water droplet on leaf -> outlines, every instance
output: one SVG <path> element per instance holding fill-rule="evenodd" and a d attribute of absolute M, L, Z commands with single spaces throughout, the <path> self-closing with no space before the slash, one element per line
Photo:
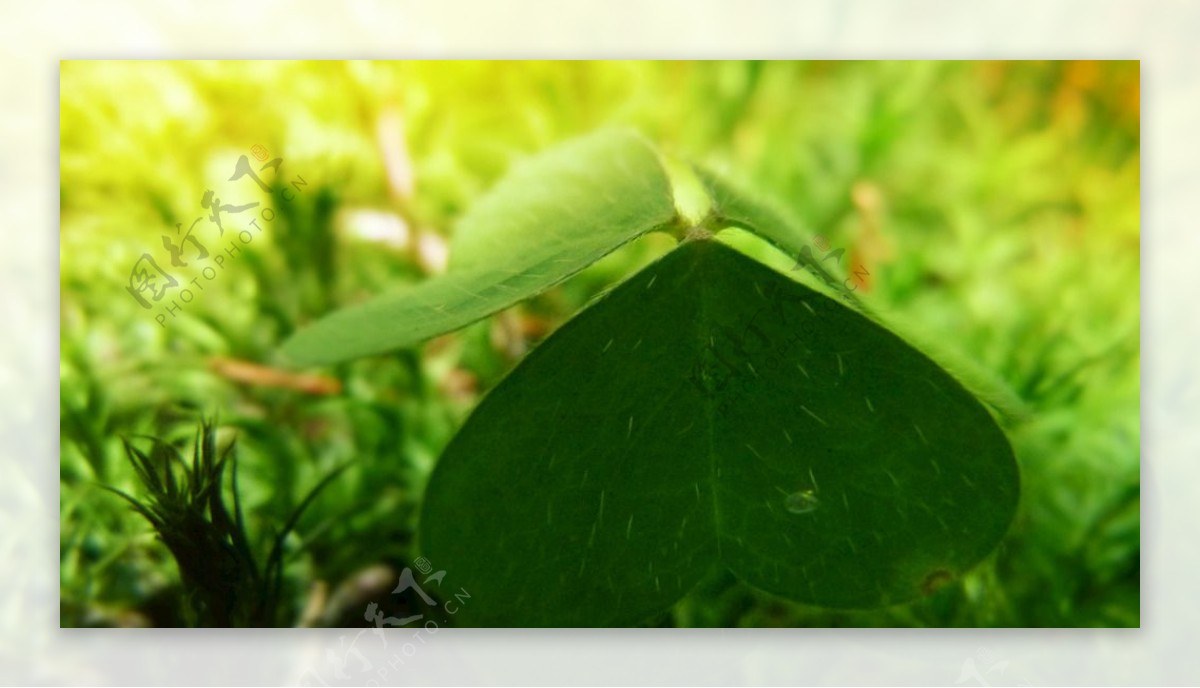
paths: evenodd
<path fill-rule="evenodd" d="M 784 503 L 786 510 L 792 513 L 799 514 L 809 513 L 814 511 L 819 507 L 819 502 L 813 490 L 803 490 L 787 496 Z"/>

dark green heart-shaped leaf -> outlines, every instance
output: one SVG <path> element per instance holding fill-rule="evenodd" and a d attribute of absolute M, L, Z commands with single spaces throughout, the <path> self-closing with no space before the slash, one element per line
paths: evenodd
<path fill-rule="evenodd" d="M 1018 474 L 1008 441 L 981 404 L 946 372 L 893 334 L 857 313 L 712 240 L 686 243 L 617 288 L 564 326 L 534 351 L 484 399 L 441 458 L 428 485 L 419 534 L 423 552 L 472 596 L 455 617 L 460 623 L 500 626 L 618 626 L 638 623 L 675 602 L 715 567 L 725 567 L 748 584 L 792 600 L 836 608 L 863 608 L 907 601 L 959 575 L 987 554 L 1003 536 L 1017 503 Z"/>
<path fill-rule="evenodd" d="M 748 231 L 766 240 L 790 256 L 805 270 L 840 298 L 881 326 L 895 329 L 901 325 L 882 317 L 862 301 L 855 292 L 844 285 L 846 281 L 830 273 L 824 263 L 813 255 L 808 245 L 814 237 L 807 237 L 769 203 L 738 187 L 732 182 L 707 169 L 694 167 L 695 173 L 711 199 L 712 217 L 709 222 L 716 227 L 734 226 Z M 973 362 L 950 351 L 942 350 L 941 356 L 988 406 L 1006 421 L 1014 422 L 1028 416 L 1028 411 L 1018 397 L 999 380 L 980 368 Z M 917 333 L 908 332 L 911 339 Z"/>
<path fill-rule="evenodd" d="M 472 208 L 457 229 L 450 272 L 434 279 L 334 313 L 296 333 L 283 345 L 283 353 L 299 363 L 321 363 L 347 359 L 406 346 L 456 329 L 533 296 L 590 265 L 618 247 L 650 231 L 672 225 L 676 216 L 670 185 L 655 151 L 633 132 L 606 130 L 562 145 L 521 164 Z"/>

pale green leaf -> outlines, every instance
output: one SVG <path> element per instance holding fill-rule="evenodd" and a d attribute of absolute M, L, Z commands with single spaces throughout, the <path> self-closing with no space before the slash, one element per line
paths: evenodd
<path fill-rule="evenodd" d="M 671 226 L 676 216 L 670 186 L 656 153 L 636 134 L 622 130 L 607 130 L 568 143 L 522 163 L 472 208 L 458 229 L 449 272 L 431 280 L 340 310 L 297 332 L 282 346 L 285 354 L 299 363 L 327 363 L 404 347 L 459 328 L 537 294 L 581 270 L 622 245 L 650 231 Z"/>
<path fill-rule="evenodd" d="M 857 296 L 843 286 L 843 281 L 829 272 L 823 264 L 812 255 L 809 244 L 813 237 L 807 237 L 777 209 L 769 204 L 712 171 L 701 167 L 696 167 L 695 172 L 711 196 L 713 221 L 717 226 L 730 225 L 749 231 L 768 241 L 781 250 L 816 277 L 825 285 L 861 310 L 866 311 Z"/>

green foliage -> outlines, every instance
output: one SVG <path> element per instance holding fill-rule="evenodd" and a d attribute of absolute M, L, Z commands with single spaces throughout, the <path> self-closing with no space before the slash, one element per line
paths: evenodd
<path fill-rule="evenodd" d="M 215 408 L 237 433 L 241 500 L 252 542 L 286 520 L 309 487 L 347 459 L 357 459 L 302 516 L 297 530 L 309 537 L 284 574 L 303 593 L 355 580 L 355 573 L 382 563 L 396 572 L 415 558 L 417 516 L 429 474 L 463 419 L 531 347 L 604 291 L 662 256 L 675 242 L 660 231 L 645 235 L 531 299 L 424 345 L 303 372 L 337 383 L 322 393 L 229 377 L 220 362 L 233 358 L 279 373 L 281 341 L 322 314 L 437 278 L 416 247 L 456 239 L 461 220 L 501 178 L 535 153 L 602 127 L 633 127 L 670 154 L 734 178 L 774 204 L 802 249 L 821 236 L 845 258 L 821 263 L 838 279 L 863 264 L 871 276 L 854 294 L 910 343 L 935 342 L 938 360 L 983 399 L 975 382 L 953 359 L 965 359 L 1018 394 L 1029 420 L 1006 427 L 1021 469 L 1021 499 L 1013 526 L 993 556 L 927 598 L 872 611 L 833 610 L 792 603 L 719 573 L 704 580 L 651 626 L 1135 626 L 1139 625 L 1139 75 L 1137 62 L 66 62 L 61 73 L 61 624 L 182 625 L 174 610 L 186 592 L 173 558 L 135 512 L 93 488 L 98 481 L 137 495 L 141 489 L 120 437 L 154 434 L 178 444 L 192 437 L 196 413 Z M 310 183 L 291 206 L 274 202 L 277 218 L 164 328 L 124 292 L 132 260 L 196 217 L 206 188 L 241 204 L 242 182 L 223 187 L 235 160 L 257 142 L 283 158 L 287 180 L 301 174 Z M 826 285 L 794 271 L 796 246 L 781 252 L 751 233 L 729 228 L 720 241 L 821 291 Z M 357 220 L 365 211 L 408 228 L 408 243 L 379 239 Z M 314 603 L 316 595 L 284 600 L 290 610 Z M 411 186 L 394 184 L 393 169 L 408 169 Z M 362 607 L 345 616 L 361 625 Z"/>
<path fill-rule="evenodd" d="M 706 248 L 709 230 L 737 223 L 787 248 L 797 246 L 797 235 L 779 216 L 706 171 L 699 180 L 711 194 L 692 241 L 642 272 L 549 339 L 488 397 L 445 452 L 428 488 L 422 519 L 425 549 L 484 599 L 465 615 L 483 623 L 527 625 L 618 625 L 638 622 L 680 598 L 718 563 L 749 583 L 796 600 L 829 607 L 874 607 L 907 600 L 960 574 L 994 547 L 1013 516 L 1018 489 L 1015 465 L 1007 441 L 983 408 L 949 375 L 876 324 L 724 248 Z M 657 228 L 685 228 L 656 155 L 633 135 L 608 133 L 585 138 L 539 156 L 496 187 L 466 219 L 459 268 L 421 287 L 338 312 L 297 335 L 285 348 L 310 360 L 334 360 L 407 344 L 487 315 L 567 276 L 641 233 Z M 508 560 L 528 563 L 551 581 L 497 565 Z M 831 275 L 809 256 L 806 264 L 834 287 Z M 647 562 L 647 572 L 621 565 L 630 559 Z"/>
<path fill-rule="evenodd" d="M 858 314 L 709 239 L 687 243 L 633 277 L 564 326 L 517 367 L 482 403 L 448 447 L 430 481 L 421 526 L 421 547 L 477 599 L 456 621 L 485 625 L 544 626 L 613 626 L 637 623 L 667 608 L 720 566 L 759 589 L 819 606 L 861 608 L 904 602 L 950 582 L 996 546 L 1017 506 L 1017 471 L 1007 441 L 980 404 L 937 365 Z"/>
<path fill-rule="evenodd" d="M 260 565 L 253 554 L 239 497 L 234 442 L 218 452 L 216 427 L 205 420 L 196 433 L 191 464 L 186 463 L 173 446 L 160 438 L 151 438 L 152 448 L 149 455 L 126 441 L 125 450 L 147 496 L 141 500 L 111 486 L 102 486 L 124 499 L 151 525 L 174 558 L 187 591 L 189 625 L 212 627 L 288 625 L 292 614 L 280 608 L 286 539 L 307 507 L 344 466 L 330 473 L 308 493 L 275 535 Z M 233 509 L 228 508 L 223 494 L 225 467 L 232 466 L 231 489 Z"/>

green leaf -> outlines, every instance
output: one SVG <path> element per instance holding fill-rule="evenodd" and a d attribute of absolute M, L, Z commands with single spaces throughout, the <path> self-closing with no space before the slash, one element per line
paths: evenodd
<path fill-rule="evenodd" d="M 1008 424 L 1017 423 L 1029 417 L 1029 411 L 1021 400 L 1004 382 L 953 351 L 938 347 L 894 320 L 883 316 L 865 304 L 854 291 L 845 287 L 845 281 L 835 276 L 813 255 L 809 246 L 810 240 L 767 201 L 760 199 L 710 170 L 694 166 L 695 173 L 712 198 L 712 216 L 708 223 L 718 228 L 728 225 L 746 230 L 769 242 L 797 261 L 798 265 L 815 277 L 841 299 L 882 327 L 901 332 L 912 342 L 924 351 L 936 351 L 940 360 L 952 367 L 963 382 Z"/>
<path fill-rule="evenodd" d="M 857 297 L 843 286 L 843 282 L 827 270 L 823 263 L 815 258 L 808 247 L 808 240 L 780 211 L 712 171 L 696 166 L 695 172 L 712 198 L 712 217 L 717 225 L 732 225 L 751 232 L 768 241 L 791 257 L 833 291 L 843 296 L 860 310 L 867 311 Z"/>
<path fill-rule="evenodd" d="M 996 546 L 1013 516 L 1019 491 L 1017 467 L 1005 436 L 981 404 L 950 375 L 889 331 L 838 303 L 713 240 L 689 241 L 610 292 L 542 343 L 484 399 L 444 453 L 429 481 L 420 526 L 422 551 L 470 596 L 454 617 L 459 624 L 492 626 L 621 626 L 639 623 L 677 601 L 716 567 L 725 567 L 747 584 L 795 601 L 836 608 L 865 608 L 909 601 L 959 576 Z"/>
<path fill-rule="evenodd" d="M 607 130 L 567 143 L 521 164 L 465 216 L 456 232 L 450 271 L 440 277 L 333 313 L 292 336 L 283 346 L 283 353 L 299 363 L 327 363 L 404 347 L 459 328 L 537 294 L 581 270 L 622 245 L 650 231 L 673 225 L 676 215 L 670 185 L 655 151 L 637 135 L 624 130 Z"/>

